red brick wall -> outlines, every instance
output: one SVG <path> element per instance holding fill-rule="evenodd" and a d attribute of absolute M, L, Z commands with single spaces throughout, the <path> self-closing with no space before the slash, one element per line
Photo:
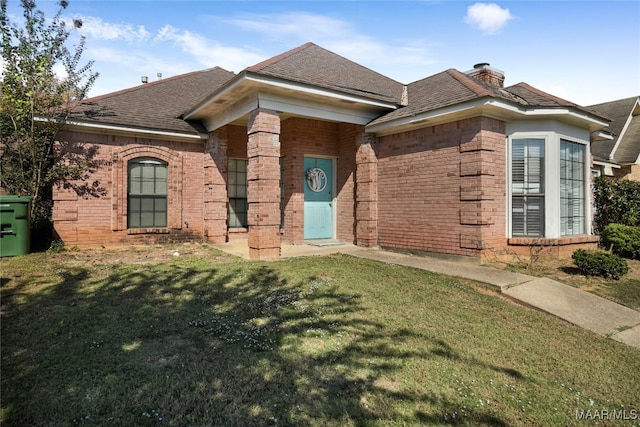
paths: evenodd
<path fill-rule="evenodd" d="M 355 165 L 355 156 L 354 139 L 359 127 L 344 124 L 301 118 L 291 118 L 281 122 L 280 144 L 284 163 L 284 218 L 283 241 L 288 243 L 299 244 L 304 242 L 304 156 L 311 156 L 336 157 L 336 180 L 337 184 L 336 209 L 337 222 L 336 227 L 337 238 L 343 241 L 352 242 L 354 238 L 354 194 L 353 177 Z"/>
<path fill-rule="evenodd" d="M 378 176 L 378 245 L 387 247 L 473 256 L 480 256 L 483 250 L 502 248 L 506 245 L 505 219 L 506 187 L 505 130 L 503 122 L 479 117 L 402 133 L 381 137 L 379 143 Z"/>
<path fill-rule="evenodd" d="M 202 238 L 204 229 L 203 215 L 204 203 L 204 172 L 203 160 L 204 142 L 182 142 L 76 132 L 62 132 L 57 139 L 61 141 L 99 146 L 96 160 L 102 163 L 101 167 L 89 177 L 89 182 L 98 181 L 107 193 L 100 197 L 80 197 L 73 190 L 54 189 L 54 205 L 53 218 L 55 231 L 68 246 L 76 245 L 80 247 L 126 244 L 144 244 L 189 241 Z M 163 229 L 145 230 L 126 230 L 127 161 L 137 157 L 155 157 L 167 162 L 169 170 L 168 227 Z"/>
<path fill-rule="evenodd" d="M 640 181 L 640 165 L 636 164 L 629 165 L 623 166 L 618 169 L 614 169 L 614 173 L 617 178 L 627 179 L 634 181 Z"/>
<path fill-rule="evenodd" d="M 356 140 L 363 131 L 363 127 L 358 125 L 340 124 L 338 128 L 338 139 L 337 180 L 337 239 L 344 242 L 351 243 L 355 243 L 355 232 L 356 228 L 355 205 Z"/>

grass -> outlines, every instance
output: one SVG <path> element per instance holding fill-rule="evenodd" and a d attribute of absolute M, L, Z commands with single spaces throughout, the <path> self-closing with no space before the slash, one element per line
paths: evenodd
<path fill-rule="evenodd" d="M 624 411 L 640 410 L 640 351 L 504 300 L 497 295 L 443 275 L 341 255 L 262 262 L 240 261 L 200 245 L 177 257 L 153 255 L 153 249 L 114 253 L 82 251 L 32 255 L 2 260 L 2 366 L 0 419 L 5 426 L 76 425 L 288 425 L 331 426 L 456 424 L 497 426 L 584 425 L 585 421 L 576 419 L 577 411 Z M 639 419 L 627 419 L 614 425 L 640 425 Z"/>

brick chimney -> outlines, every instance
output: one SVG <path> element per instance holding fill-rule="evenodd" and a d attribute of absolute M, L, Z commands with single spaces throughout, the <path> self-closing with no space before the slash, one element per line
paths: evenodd
<path fill-rule="evenodd" d="M 503 71 L 490 67 L 490 63 L 480 63 L 475 65 L 473 69 L 465 73 L 470 77 L 475 79 L 486 83 L 496 87 L 503 88 L 504 84 L 505 77 Z"/>

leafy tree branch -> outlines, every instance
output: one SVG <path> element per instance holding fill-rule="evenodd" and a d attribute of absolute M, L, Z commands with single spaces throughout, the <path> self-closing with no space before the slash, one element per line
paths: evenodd
<path fill-rule="evenodd" d="M 80 37 L 80 42 L 70 50 L 67 46 L 72 32 L 82 26 L 82 21 L 74 20 L 70 25 L 62 18 L 62 12 L 69 6 L 66 0 L 59 1 L 57 13 L 48 20 L 33 0 L 21 0 L 23 15 L 21 20 L 13 22 L 7 14 L 7 0 L 0 0 L 0 24 L 2 55 L 2 70 L 0 110 L 0 158 L 1 164 L 0 185 L 11 194 L 32 196 L 32 217 L 34 222 L 49 221 L 52 203 L 51 191 L 54 185 L 67 186 L 69 180 L 85 178 L 92 167 L 92 160 L 96 153 L 94 148 L 79 145 L 72 150 L 67 144 L 56 143 L 56 136 L 66 123 L 74 103 L 83 100 L 99 75 L 92 71 L 93 61 L 82 64 L 82 55 L 85 49 L 85 37 Z"/>

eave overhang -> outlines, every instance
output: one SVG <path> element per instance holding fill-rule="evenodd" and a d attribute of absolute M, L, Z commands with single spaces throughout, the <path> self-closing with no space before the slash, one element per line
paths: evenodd
<path fill-rule="evenodd" d="M 247 114 L 257 108 L 265 108 L 280 112 L 281 120 L 293 116 L 299 116 L 364 125 L 387 112 L 394 110 L 399 107 L 395 103 L 382 101 L 364 96 L 358 96 L 330 89 L 244 71 L 183 116 L 185 120 L 200 120 L 209 132 L 227 124 L 237 122 L 246 126 Z"/>
<path fill-rule="evenodd" d="M 132 127 L 93 122 L 74 120 L 67 120 L 61 130 L 75 130 L 92 133 L 114 135 L 128 136 L 153 139 L 192 142 L 199 142 L 206 141 L 208 134 L 199 132 L 190 134 L 184 133 Z"/>
<path fill-rule="evenodd" d="M 503 101 L 493 98 L 486 97 L 471 101 L 392 120 L 385 122 L 366 126 L 366 131 L 381 136 L 415 129 L 478 116 L 489 117 L 507 122 L 519 120 L 556 120 L 568 123 L 584 128 L 588 128 L 591 133 L 607 127 L 608 122 L 595 116 L 574 108 L 564 107 L 528 107 Z"/>
<path fill-rule="evenodd" d="M 603 166 L 607 166 L 613 168 L 618 169 L 622 166 L 612 161 L 610 161 L 599 159 L 595 159 L 594 157 L 593 162 L 593 164 L 596 165 Z"/>

